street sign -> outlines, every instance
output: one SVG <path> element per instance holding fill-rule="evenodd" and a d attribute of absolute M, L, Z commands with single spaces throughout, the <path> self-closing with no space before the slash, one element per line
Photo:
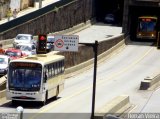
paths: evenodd
<path fill-rule="evenodd" d="M 57 51 L 76 51 L 74 52 L 78 51 L 79 36 L 77 35 L 55 35 L 54 50 Z"/>

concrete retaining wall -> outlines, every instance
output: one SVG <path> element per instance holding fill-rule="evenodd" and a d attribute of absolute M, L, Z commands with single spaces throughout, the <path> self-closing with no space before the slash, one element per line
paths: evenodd
<path fill-rule="evenodd" d="M 96 111 L 95 118 L 93 119 L 104 119 L 108 114 L 109 116 L 109 114 L 118 116 L 123 113 L 131 106 L 129 100 L 129 96 L 125 95 L 120 95 L 122 96 L 118 96 L 114 98 L 114 99 L 109 102 L 106 103 L 106 104 Z"/>
<path fill-rule="evenodd" d="M 140 88 L 140 90 L 146 90 L 152 87 L 153 86 L 154 86 L 159 83 L 160 79 L 160 73 L 158 72 L 156 72 L 156 73 L 152 75 L 145 78 L 143 79 L 145 80 L 141 81 Z"/>

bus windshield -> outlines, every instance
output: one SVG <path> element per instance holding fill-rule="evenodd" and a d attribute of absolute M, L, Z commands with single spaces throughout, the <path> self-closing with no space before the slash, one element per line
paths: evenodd
<path fill-rule="evenodd" d="M 40 89 L 41 80 L 42 72 L 42 66 L 40 64 L 34 65 L 36 66 L 30 67 L 33 65 L 24 65 L 25 63 L 23 65 L 12 63 L 11 65 L 10 63 L 9 71 L 9 75 L 8 79 L 9 78 L 8 82 L 9 84 L 9 88 L 10 90 L 25 91 L 39 91 Z"/>
<path fill-rule="evenodd" d="M 156 28 L 156 20 L 148 21 L 143 21 L 143 20 L 139 22 L 139 31 L 146 32 L 151 32 L 155 30 Z"/>

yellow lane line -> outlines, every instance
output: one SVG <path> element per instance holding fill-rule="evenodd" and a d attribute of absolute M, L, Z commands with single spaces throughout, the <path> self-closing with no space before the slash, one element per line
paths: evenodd
<path fill-rule="evenodd" d="M 81 94 L 82 93 L 86 91 L 91 88 L 92 88 L 92 85 L 89 86 L 73 94 L 72 95 L 65 98 L 63 98 L 54 103 L 52 103 L 49 105 L 47 106 L 49 107 L 44 107 L 44 109 L 42 108 L 38 113 L 34 115 L 30 118 L 28 119 L 33 119 L 37 117 L 42 113 L 47 112 L 49 110 L 50 110 L 59 104 L 60 104 L 66 101 L 67 100 L 71 99 L 71 98 Z M 113 74 L 112 75 L 112 76 L 104 80 L 99 80 L 97 81 L 97 85 L 103 84 L 105 81 L 113 78 L 116 76 L 117 76 L 127 71 L 138 63 L 147 55 L 153 50 L 153 47 L 148 50 L 146 51 L 148 52 L 145 51 L 144 55 L 143 55 L 130 65 L 127 66 L 127 67 L 120 71 Z"/>

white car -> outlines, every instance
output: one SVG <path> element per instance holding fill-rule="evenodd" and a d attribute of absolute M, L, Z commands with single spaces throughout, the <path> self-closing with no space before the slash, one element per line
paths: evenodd
<path fill-rule="evenodd" d="M 54 45 L 55 37 L 53 36 L 47 36 L 47 44 L 46 48 L 48 52 L 53 50 L 54 49 Z"/>
<path fill-rule="evenodd" d="M 28 56 L 37 54 L 36 50 L 36 46 L 34 44 L 30 44 L 21 43 L 17 44 L 16 49 L 20 49 L 22 52 L 24 54 Z"/>
<path fill-rule="evenodd" d="M 36 44 L 36 41 L 34 40 L 32 35 L 30 34 L 18 34 L 14 40 L 13 45 L 14 49 L 16 46 L 17 45 L 20 43 L 25 43 L 28 44 L 26 43 L 32 44 Z"/>
<path fill-rule="evenodd" d="M 109 23 L 115 23 L 115 15 L 113 14 L 107 14 L 104 19 L 104 22 Z"/>
<path fill-rule="evenodd" d="M 10 57 L 6 55 L 0 55 L 0 76 L 6 75 L 8 70 L 8 65 L 10 61 Z"/>

